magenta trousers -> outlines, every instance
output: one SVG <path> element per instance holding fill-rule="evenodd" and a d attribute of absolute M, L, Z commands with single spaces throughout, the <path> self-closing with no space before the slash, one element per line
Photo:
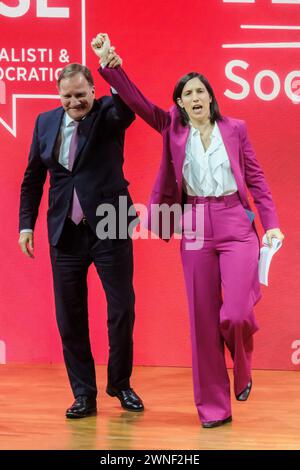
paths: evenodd
<path fill-rule="evenodd" d="M 222 197 L 188 197 L 187 203 L 192 204 L 192 215 L 193 223 L 200 203 L 204 218 L 203 230 L 196 231 L 194 236 L 202 240 L 203 246 L 196 250 L 187 249 L 187 243 L 191 243 L 191 233 L 186 232 L 181 241 L 181 254 L 188 299 L 192 348 L 192 361 L 195 404 L 202 422 L 222 420 L 231 415 L 230 384 L 224 356 L 224 344 L 229 349 L 234 365 L 234 391 L 237 396 L 245 389 L 251 377 L 251 359 L 253 348 L 253 335 L 258 329 L 252 308 L 261 296 L 258 275 L 259 241 L 255 230 L 239 199 L 238 193 Z"/>

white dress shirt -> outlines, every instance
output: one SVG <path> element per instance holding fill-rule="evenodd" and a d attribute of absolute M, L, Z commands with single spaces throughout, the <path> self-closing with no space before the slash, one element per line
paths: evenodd
<path fill-rule="evenodd" d="M 64 116 L 63 117 L 61 126 L 60 130 L 61 142 L 59 156 L 58 160 L 60 164 L 66 168 L 67 169 L 69 169 L 68 163 L 69 163 L 68 159 L 71 140 L 73 134 L 74 128 L 74 120 L 65 112 Z"/>
<path fill-rule="evenodd" d="M 215 197 L 231 194 L 237 191 L 237 185 L 233 174 L 228 156 L 220 131 L 216 122 L 215 122 L 211 137 L 211 142 L 207 150 L 204 149 L 200 136 L 200 131 L 192 126 L 191 127 L 186 147 L 186 155 L 183 167 L 183 186 L 184 190 L 188 195 L 195 196 L 217 196 Z"/>

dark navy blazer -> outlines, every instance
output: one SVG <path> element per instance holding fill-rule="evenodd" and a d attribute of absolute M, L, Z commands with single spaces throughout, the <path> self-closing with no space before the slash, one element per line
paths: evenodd
<path fill-rule="evenodd" d="M 96 215 L 96 209 L 101 202 L 109 202 L 117 204 L 118 195 L 123 193 L 128 195 L 128 206 L 132 204 L 127 188 L 129 182 L 124 178 L 123 169 L 124 158 L 123 156 L 125 129 L 134 121 L 135 115 L 117 94 L 111 97 L 106 96 L 94 101 L 93 107 L 84 120 L 80 122 L 78 130 L 79 134 L 78 147 L 72 172 L 68 170 L 58 162 L 60 129 L 64 112 L 62 107 L 40 114 L 36 121 L 28 162 L 21 188 L 20 209 L 20 229 L 34 229 L 45 182 L 48 170 L 50 174 L 49 207 L 47 216 L 48 226 L 49 243 L 55 247 L 61 234 L 65 220 L 68 215 L 74 187 L 75 187 L 85 216 L 94 232 L 99 219 Z"/>

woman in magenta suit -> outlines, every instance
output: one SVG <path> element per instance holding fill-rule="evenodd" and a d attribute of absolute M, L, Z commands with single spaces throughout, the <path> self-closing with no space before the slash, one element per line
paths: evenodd
<path fill-rule="evenodd" d="M 185 75 L 176 84 L 173 95 L 174 105 L 166 112 L 150 102 L 131 81 L 121 67 L 121 60 L 110 46 L 108 36 L 100 33 L 92 42 L 92 48 L 101 61 L 100 74 L 116 90 L 131 109 L 163 136 L 163 153 L 160 167 L 150 200 L 150 204 L 188 204 L 192 209 L 193 223 L 196 219 L 197 208 L 201 205 L 204 216 L 201 250 L 188 248 L 187 235 L 183 234 L 181 245 L 181 255 L 189 306 L 192 352 L 193 377 L 195 402 L 203 428 L 210 428 L 231 422 L 230 384 L 224 356 L 224 344 L 229 348 L 233 361 L 234 389 L 236 400 L 246 401 L 252 388 L 251 359 L 253 348 L 253 335 L 258 329 L 252 309 L 260 298 L 258 274 L 259 242 L 247 196 L 247 188 L 251 193 L 270 244 L 273 237 L 283 239 L 271 194 L 248 137 L 246 126 L 243 121 L 221 115 L 212 87 L 204 76 L 194 72 Z"/>

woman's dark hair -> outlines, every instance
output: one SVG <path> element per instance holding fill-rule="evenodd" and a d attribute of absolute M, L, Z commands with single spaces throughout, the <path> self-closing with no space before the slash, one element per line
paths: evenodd
<path fill-rule="evenodd" d="M 196 72 L 190 72 L 179 79 L 174 89 L 173 96 L 173 100 L 177 107 L 180 113 L 182 126 L 186 126 L 189 122 L 189 117 L 185 110 L 180 107 L 177 101 L 179 97 L 181 100 L 182 92 L 184 87 L 188 81 L 194 78 L 198 78 L 205 86 L 212 100 L 210 104 L 210 118 L 211 124 L 218 120 L 222 119 L 222 115 L 221 115 L 217 101 L 213 90 L 209 82 L 205 76 Z"/>

